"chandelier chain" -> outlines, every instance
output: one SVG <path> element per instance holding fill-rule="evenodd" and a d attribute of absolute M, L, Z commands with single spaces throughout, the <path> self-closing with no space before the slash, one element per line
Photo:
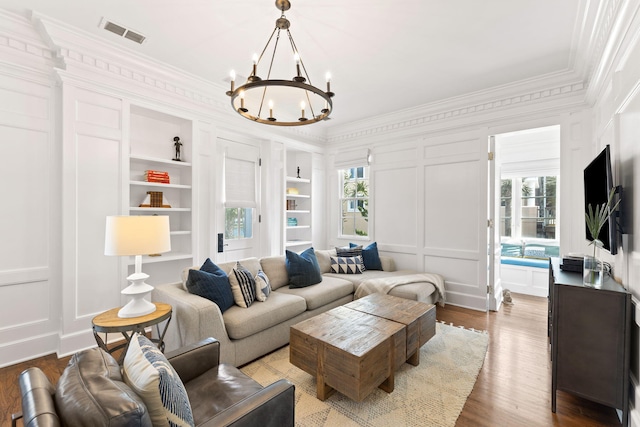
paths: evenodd
<path fill-rule="evenodd" d="M 272 53 L 267 76 L 267 80 L 269 80 L 271 76 L 271 73 L 278 44 L 280 36 L 280 29 L 277 29 L 277 33 L 276 38 L 274 45 L 273 53 Z M 264 86 L 258 113 L 258 117 L 260 117 L 261 113 L 264 103 L 265 95 L 266 97 L 267 86 Z M 266 51 L 266 46 L 264 51 L 262 52 Z M 267 47 L 269 44 L 267 42 Z M 271 41 L 271 37 L 269 41 Z"/>
<path fill-rule="evenodd" d="M 302 58 L 299 54 L 297 47 L 289 29 L 287 29 L 287 33 L 293 52 L 298 54 L 299 61 L 305 76 L 309 85 L 313 86 L 312 82 L 304 64 Z M 308 91 L 304 91 L 311 113 L 314 118 L 315 114 L 309 95 Z"/>

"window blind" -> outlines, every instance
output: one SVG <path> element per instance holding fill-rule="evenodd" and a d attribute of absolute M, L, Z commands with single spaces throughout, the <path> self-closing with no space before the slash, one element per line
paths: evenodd
<path fill-rule="evenodd" d="M 256 162 L 243 159 L 232 158 L 227 156 L 225 159 L 225 207 L 232 208 L 253 208 L 257 207 L 256 198 Z"/>

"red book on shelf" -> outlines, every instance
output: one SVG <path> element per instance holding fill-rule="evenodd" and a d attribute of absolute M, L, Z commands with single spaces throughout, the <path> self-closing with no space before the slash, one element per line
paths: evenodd
<path fill-rule="evenodd" d="M 150 174 L 167 175 L 168 175 L 168 172 L 164 171 L 154 170 L 146 170 L 145 173 Z"/>

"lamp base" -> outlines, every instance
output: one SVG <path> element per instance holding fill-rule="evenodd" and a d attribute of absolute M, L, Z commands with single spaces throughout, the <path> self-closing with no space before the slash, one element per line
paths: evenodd
<path fill-rule="evenodd" d="M 130 275 L 127 279 L 132 282 L 127 288 L 123 289 L 121 293 L 132 298 L 126 305 L 119 310 L 118 317 L 123 318 L 129 318 L 143 316 L 152 313 L 156 310 L 156 306 L 144 298 L 153 290 L 153 287 L 143 282 L 149 277 L 147 274 L 141 272 Z"/>

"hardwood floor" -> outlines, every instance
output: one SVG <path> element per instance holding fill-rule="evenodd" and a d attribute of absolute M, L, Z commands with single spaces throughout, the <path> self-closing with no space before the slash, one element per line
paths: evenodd
<path fill-rule="evenodd" d="M 551 366 L 546 327 L 547 299 L 513 294 L 514 305 L 503 305 L 499 312 L 484 313 L 452 306 L 437 307 L 437 320 L 460 326 L 488 331 L 490 339 L 489 348 L 482 370 L 457 422 L 456 426 L 578 426 L 582 427 L 597 426 L 620 426 L 615 410 L 558 391 L 557 414 L 551 413 Z M 67 364 L 69 358 L 57 359 L 54 354 L 41 358 L 0 369 L 0 426 L 11 426 L 11 413 L 20 411 L 20 398 L 16 380 L 20 372 L 31 366 L 40 366 L 54 384 Z"/>
<path fill-rule="evenodd" d="M 557 410 L 554 415 L 551 411 L 551 372 L 550 349 L 547 336 L 547 299 L 517 294 L 512 294 L 514 304 L 502 306 L 499 312 L 484 313 L 451 306 L 437 308 L 437 320 L 489 332 L 489 348 L 482 370 L 458 420 L 456 426 L 578 426 L 582 427 L 599 426 L 621 426 L 615 410 L 562 392 L 557 392 Z"/>

